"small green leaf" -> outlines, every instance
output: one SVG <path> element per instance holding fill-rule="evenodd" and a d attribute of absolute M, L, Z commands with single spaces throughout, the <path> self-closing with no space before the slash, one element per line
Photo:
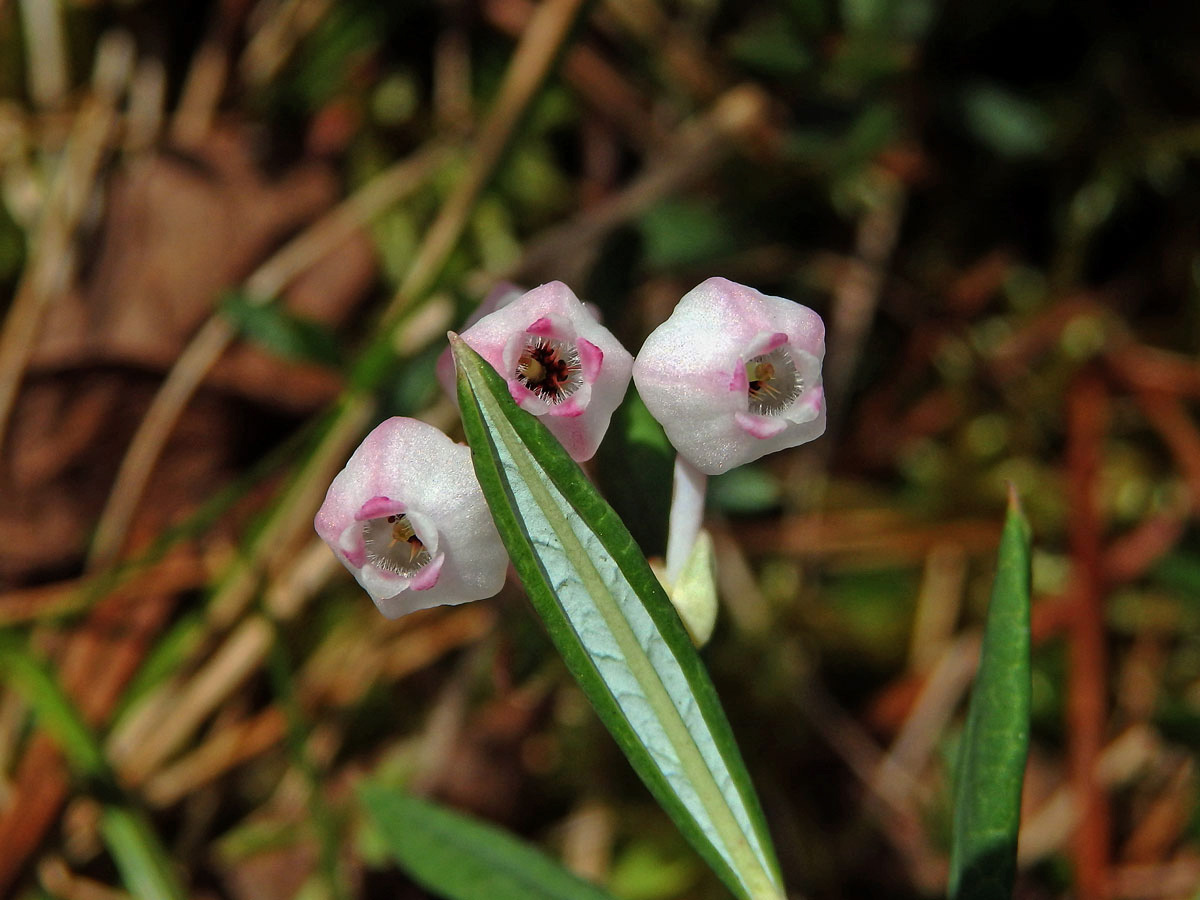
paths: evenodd
<path fill-rule="evenodd" d="M 684 896 L 695 883 L 701 873 L 698 860 L 681 846 L 668 848 L 658 846 L 640 839 L 629 846 L 614 859 L 608 883 L 611 891 L 625 900 L 670 900 Z"/>
<path fill-rule="evenodd" d="M 256 303 L 241 292 L 229 292 L 223 299 L 220 310 L 240 333 L 280 357 L 330 366 L 338 366 L 341 362 L 341 354 L 334 336 L 329 330 L 316 322 L 292 315 L 279 304 Z"/>
<path fill-rule="evenodd" d="M 101 836 L 129 893 L 141 900 L 181 900 L 187 895 L 175 877 L 171 862 L 146 816 L 140 812 L 129 808 L 107 803 L 102 809 L 99 828 Z"/>
<path fill-rule="evenodd" d="M 1031 101 L 991 84 L 978 84 L 968 89 L 964 96 L 966 124 L 978 139 L 1003 156 L 1011 157 L 1034 156 L 1045 151 L 1052 137 L 1053 127 L 1052 121 L 1043 109 Z"/>
<path fill-rule="evenodd" d="M 74 772 L 88 780 L 103 779 L 109 772 L 103 752 L 95 738 L 51 673 L 12 637 L 6 637 L 0 644 L 0 669 L 6 683 L 23 697 L 36 712 L 41 726 L 53 736 Z"/>
<path fill-rule="evenodd" d="M 502 538 L 531 600 L 571 672 L 641 778 L 695 848 L 735 894 L 745 900 L 776 900 L 784 895 L 773 852 L 756 797 L 713 686 L 683 626 L 628 530 L 553 436 L 537 419 L 515 406 L 503 378 L 457 337 L 451 339 L 457 365 L 460 404 L 475 469 Z"/>
<path fill-rule="evenodd" d="M 606 892 L 572 874 L 547 855 L 492 826 L 393 789 L 377 785 L 365 785 L 359 794 L 387 849 L 399 865 L 422 886 L 450 900 L 612 900 Z"/>
<path fill-rule="evenodd" d="M 999 561 L 984 633 L 980 665 L 967 717 L 957 775 L 949 895 L 952 900 L 1010 900 L 1015 874 L 1022 783 L 1028 750 L 1031 693 L 1030 632 L 1030 530 L 1013 493 L 999 549 Z"/>
<path fill-rule="evenodd" d="M 731 45 L 731 54 L 739 63 L 768 74 L 783 78 L 796 78 L 813 68 L 813 54 L 804 41 L 793 31 L 787 18 L 776 14 L 753 20 L 733 37 Z"/>
<path fill-rule="evenodd" d="M 665 268 L 710 261 L 713 257 L 729 254 L 736 245 L 729 231 L 728 222 L 715 208 L 708 204 L 675 200 L 666 200 L 650 208 L 641 219 L 640 226 L 645 243 L 645 258 L 652 267 Z"/>
<path fill-rule="evenodd" d="M 707 501 L 709 508 L 726 514 L 751 516 L 763 514 L 779 508 L 783 495 L 783 489 L 779 479 L 765 467 L 754 463 L 740 466 L 710 479 Z"/>

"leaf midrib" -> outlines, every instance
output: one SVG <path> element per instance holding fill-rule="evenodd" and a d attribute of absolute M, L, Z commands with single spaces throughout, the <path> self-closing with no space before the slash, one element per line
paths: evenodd
<path fill-rule="evenodd" d="M 554 501 L 529 459 L 514 450 L 514 444 L 521 445 L 520 439 L 490 394 L 472 390 L 480 409 L 492 421 L 494 433 L 499 435 L 531 494 L 562 544 L 566 557 L 570 559 L 618 645 L 675 750 L 684 773 L 695 787 L 698 796 L 722 841 L 729 849 L 731 866 L 752 898 L 777 898 L 781 893 L 738 824 L 720 788 L 661 679 L 582 544 Z M 628 722 L 627 715 L 618 700 L 617 705 Z M 696 779 L 697 770 L 704 776 Z"/>

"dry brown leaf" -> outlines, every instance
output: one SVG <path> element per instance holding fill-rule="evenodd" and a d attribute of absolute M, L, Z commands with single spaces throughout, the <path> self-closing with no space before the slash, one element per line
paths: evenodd
<path fill-rule="evenodd" d="M 341 190 L 330 167 L 320 162 L 303 162 L 277 179 L 269 179 L 256 164 L 248 131 L 227 126 L 215 129 L 193 153 L 160 153 L 113 176 L 95 258 L 79 286 L 49 309 L 31 364 L 39 372 L 100 362 L 130 364 L 160 372 L 170 367 L 190 336 L 214 310 L 223 292 L 237 286 L 274 250 L 336 201 Z M 291 409 L 308 410 L 329 399 L 338 381 L 327 371 L 283 361 L 250 347 L 236 351 L 213 375 L 220 387 Z M 365 233 L 315 264 L 288 292 L 289 306 L 301 315 L 332 325 L 344 321 L 375 277 L 374 253 Z"/>

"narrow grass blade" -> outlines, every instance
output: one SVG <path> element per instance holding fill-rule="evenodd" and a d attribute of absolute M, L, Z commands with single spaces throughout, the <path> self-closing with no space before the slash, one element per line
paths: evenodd
<path fill-rule="evenodd" d="M 38 716 L 39 722 L 57 741 L 75 775 L 87 783 L 104 802 L 100 820 L 100 834 L 116 865 L 126 887 L 134 896 L 148 900 L 183 900 L 187 895 L 175 876 L 169 857 L 144 814 L 122 803 L 113 801 L 121 794 L 98 741 L 51 673 L 14 640 L 4 639 L 0 641 L 0 671 L 6 683 L 21 694 Z"/>
<path fill-rule="evenodd" d="M 243 336 L 259 344 L 267 350 L 283 358 L 340 368 L 344 362 L 333 332 L 317 322 L 294 315 L 280 304 L 262 304 L 244 292 L 230 291 L 221 301 L 221 312 Z"/>
<path fill-rule="evenodd" d="M 23 697 L 38 716 L 39 724 L 53 736 L 74 772 L 86 780 L 101 780 L 109 774 L 107 764 L 99 744 L 71 701 L 45 666 L 26 651 L 15 638 L 9 637 L 0 641 L 0 670 L 6 683 Z"/>
<path fill-rule="evenodd" d="M 505 383 L 490 366 L 456 337 L 451 339 L 458 368 L 460 406 L 478 477 L 506 547 L 533 604 L 573 675 L 644 782 L 687 838 L 736 895 L 747 900 L 783 897 L 781 881 L 758 802 L 714 689 L 688 635 L 625 526 L 544 426 L 513 403 Z"/>
<path fill-rule="evenodd" d="M 114 804 L 106 804 L 102 809 L 100 821 L 100 834 L 129 893 L 140 900 L 182 900 L 188 896 L 176 878 L 171 862 L 146 816 L 138 811 Z"/>
<path fill-rule="evenodd" d="M 999 562 L 985 628 L 980 665 L 969 708 L 957 775 L 949 896 L 954 900 L 1010 900 L 1014 882 L 1022 784 L 1028 749 L 1031 683 L 1030 664 L 1030 529 L 1013 494 L 1011 499 L 999 551 Z"/>
<path fill-rule="evenodd" d="M 493 826 L 424 801 L 399 791 L 376 785 L 366 785 L 359 794 L 389 853 L 412 878 L 429 890 L 450 900 L 613 900 L 606 892 L 569 872 L 550 857 Z"/>

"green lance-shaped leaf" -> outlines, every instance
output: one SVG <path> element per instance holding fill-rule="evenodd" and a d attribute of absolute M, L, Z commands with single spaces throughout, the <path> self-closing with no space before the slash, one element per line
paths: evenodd
<path fill-rule="evenodd" d="M 783 897 L 781 880 L 759 805 L 713 686 L 681 622 L 623 523 L 544 426 L 514 404 L 504 380 L 466 344 L 452 335 L 463 421 L 478 477 L 505 545 L 531 600 L 572 674 L 646 785 L 693 845 L 736 895 L 747 900 Z"/>
<path fill-rule="evenodd" d="M 390 855 L 417 883 L 450 900 L 613 900 L 609 894 L 563 868 L 557 861 L 493 826 L 427 802 L 400 791 L 370 783 L 362 788 L 359 794 Z"/>
<path fill-rule="evenodd" d="M 958 766 L 949 892 L 951 900 L 1009 900 L 1015 876 L 1022 782 L 1028 750 L 1031 688 L 1030 659 L 1030 530 L 1013 493 L 1000 545 L 998 567 L 987 617 L 979 668 L 970 704 Z"/>

